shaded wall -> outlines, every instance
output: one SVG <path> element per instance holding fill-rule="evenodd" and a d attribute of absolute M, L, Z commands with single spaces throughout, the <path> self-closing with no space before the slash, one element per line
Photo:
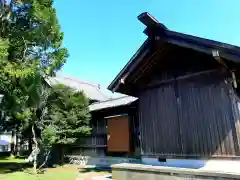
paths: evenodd
<path fill-rule="evenodd" d="M 105 150 L 107 146 L 107 122 L 105 118 L 101 116 L 93 116 L 92 118 L 90 127 L 92 128 L 91 133 L 91 135 L 84 137 L 79 137 L 79 139 L 69 148 L 68 153 L 69 155 L 73 155 L 77 156 L 81 155 L 82 156 L 104 156 L 105 154 Z"/>
<path fill-rule="evenodd" d="M 136 105 L 137 104 L 133 103 L 130 105 L 122 106 L 106 109 L 99 110 L 97 111 L 91 112 L 92 115 L 91 124 L 92 131 L 90 136 L 86 137 L 80 137 L 78 141 L 70 147 L 69 146 L 68 153 L 66 154 L 70 155 L 79 156 L 79 155 L 88 156 L 129 156 L 129 153 L 124 151 L 125 152 L 108 152 L 107 145 L 107 121 L 106 117 L 123 114 L 128 114 L 129 120 L 129 124 L 130 132 L 129 136 L 130 146 L 131 152 L 135 151 L 135 147 L 139 145 L 139 144 L 136 139 L 137 139 L 137 134 L 138 120 L 136 117 Z"/>
<path fill-rule="evenodd" d="M 189 156 L 239 156 L 239 118 L 238 97 L 232 87 L 231 82 L 227 81 L 226 74 L 212 73 L 205 74 L 184 79 L 174 80 L 146 90 L 141 92 L 139 98 L 139 115 L 141 138 L 142 155 Z"/>

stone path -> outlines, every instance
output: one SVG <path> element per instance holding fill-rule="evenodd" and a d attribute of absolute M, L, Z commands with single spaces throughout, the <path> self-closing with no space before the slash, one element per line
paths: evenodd
<path fill-rule="evenodd" d="M 92 180 L 112 180 L 112 175 L 106 175 L 102 176 L 98 176 L 92 177 Z"/>
<path fill-rule="evenodd" d="M 87 173 L 80 173 L 77 178 L 76 180 L 111 180 L 112 178 L 111 179 L 111 174 L 104 174 L 104 175 L 100 173 L 96 172 L 91 172 Z"/>

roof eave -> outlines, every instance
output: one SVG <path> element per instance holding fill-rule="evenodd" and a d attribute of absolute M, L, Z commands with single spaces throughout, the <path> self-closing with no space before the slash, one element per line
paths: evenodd
<path fill-rule="evenodd" d="M 239 63 L 240 61 L 240 48 L 236 46 L 224 43 L 211 40 L 185 34 L 179 33 L 180 32 L 168 31 L 170 30 L 166 31 L 167 38 L 166 38 L 167 43 L 168 43 L 180 46 L 185 48 L 192 49 L 196 51 L 206 53 L 204 54 L 212 55 L 212 54 L 214 50 L 218 50 L 220 54 L 221 57 L 227 60 L 228 60 Z"/>
<path fill-rule="evenodd" d="M 137 51 L 130 60 L 124 67 L 116 77 L 111 83 L 108 87 L 109 90 L 113 92 L 118 92 L 118 89 L 121 83 L 125 82 L 124 81 L 127 77 L 133 70 L 139 62 L 143 59 L 141 55 L 144 51 L 148 45 L 150 40 L 151 40 L 152 35 L 148 32 L 155 31 L 156 27 L 157 27 L 163 31 L 167 30 L 167 28 L 162 24 L 157 21 L 153 16 L 146 12 L 143 12 L 145 13 L 141 13 L 138 17 L 138 20 L 142 22 L 147 27 L 144 31 L 144 32 L 148 37 L 147 39 Z M 138 56 L 140 55 L 141 57 Z"/>
<path fill-rule="evenodd" d="M 129 106 L 134 103 L 132 101 L 131 103 L 123 104 L 124 105 L 119 105 L 108 107 L 101 108 L 90 110 L 92 109 L 88 110 L 91 112 L 95 112 L 103 110 L 116 108 L 120 107 Z"/>
<path fill-rule="evenodd" d="M 120 92 L 119 89 L 120 86 L 131 72 L 133 72 L 134 68 L 143 58 L 139 58 L 139 54 L 140 56 L 146 48 L 148 40 L 158 36 L 161 41 L 162 38 L 164 42 L 191 49 L 211 55 L 215 50 L 219 51 L 219 55 L 224 59 L 239 63 L 240 61 L 240 49 L 239 47 L 224 43 L 211 40 L 185 34 L 168 30 L 164 25 L 160 23 L 148 13 L 143 13 L 137 17 L 141 22 L 147 26 L 144 32 L 149 37 L 145 42 L 139 49 L 125 66 L 108 87 L 108 89 L 114 92 Z"/>
<path fill-rule="evenodd" d="M 147 47 L 148 47 L 150 39 L 148 37 L 145 41 L 132 57 L 130 60 L 124 67 L 111 83 L 107 88 L 109 90 L 113 92 L 117 92 L 117 90 L 121 83 L 124 83 L 124 81 L 127 77 L 133 70 L 136 63 L 137 63 L 138 59 L 142 59 L 143 58 L 143 54 L 145 54 L 146 53 L 142 53 L 146 50 L 148 51 Z"/>
<path fill-rule="evenodd" d="M 118 107 L 129 106 L 136 102 L 137 100 L 137 98 L 129 96 L 124 96 L 126 97 L 122 97 L 114 99 L 113 99 L 106 101 L 98 102 L 95 104 L 93 104 L 89 106 L 90 112 L 101 111 L 101 110 L 110 109 L 116 108 Z M 104 103 L 117 100 L 120 99 L 124 99 L 126 98 L 130 98 L 129 102 L 124 103 L 126 102 L 124 102 L 119 104 L 114 104 L 106 106 L 101 106 L 102 103 Z M 100 106 L 98 107 L 92 108 L 92 106 L 96 105 L 97 104 Z"/>

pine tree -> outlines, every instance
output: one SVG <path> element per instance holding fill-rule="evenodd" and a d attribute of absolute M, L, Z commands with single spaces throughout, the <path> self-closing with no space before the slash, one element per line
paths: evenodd
<path fill-rule="evenodd" d="M 52 87 L 51 92 L 48 98 L 47 105 L 47 112 L 44 118 L 42 127 L 46 128 L 41 132 L 43 133 L 42 137 L 46 137 L 43 140 L 47 147 L 54 144 L 59 146 L 61 149 L 61 159 L 62 161 L 64 150 L 64 146 L 74 144 L 78 138 L 89 135 L 90 131 L 91 130 L 89 126 L 90 120 L 90 115 L 88 107 L 90 102 L 83 92 L 77 92 L 70 88 L 60 84 Z"/>
<path fill-rule="evenodd" d="M 60 29 L 56 14 L 56 11 L 53 7 L 53 0 L 0 0 L 0 84 L 1 82 L 0 93 L 4 94 L 4 101 L 1 106 L 5 113 L 4 113 L 8 120 L 1 123 L 3 127 L 10 127 L 22 131 L 27 128 L 31 127 L 35 143 L 38 144 L 39 140 L 35 137 L 38 126 L 39 119 L 43 116 L 44 109 L 44 105 L 48 96 L 48 88 L 45 83 L 44 79 L 48 76 L 53 76 L 55 72 L 61 68 L 66 61 L 68 54 L 67 49 L 62 47 L 63 35 Z M 34 165 L 37 164 L 35 159 Z"/>

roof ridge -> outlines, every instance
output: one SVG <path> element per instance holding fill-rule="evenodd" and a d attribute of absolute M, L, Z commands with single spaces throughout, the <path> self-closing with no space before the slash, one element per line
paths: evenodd
<path fill-rule="evenodd" d="M 55 77 L 65 78 L 70 80 L 79 82 L 85 84 L 87 84 L 93 86 L 100 87 L 100 84 L 96 83 L 88 82 L 90 81 L 80 79 L 77 77 L 73 77 L 65 74 L 61 72 L 62 73 L 58 72 Z"/>
<path fill-rule="evenodd" d="M 95 88 L 96 88 L 97 91 L 107 98 L 110 98 L 108 96 L 104 94 L 101 90 L 100 84 L 95 84 L 97 85 L 86 82 L 81 81 L 83 80 L 79 80 L 75 78 L 67 77 L 63 77 L 66 79 L 68 79 L 72 81 L 78 82 L 84 84 L 86 84 Z"/>
<path fill-rule="evenodd" d="M 79 79 L 74 77 L 68 76 L 61 74 L 57 75 L 59 76 L 55 76 L 57 77 L 72 81 L 76 82 L 77 83 L 85 84 L 91 86 L 97 90 L 95 91 L 99 91 L 97 92 L 101 93 L 101 95 L 108 99 L 109 99 L 109 95 L 108 97 L 104 92 L 103 94 L 100 84 L 94 84 L 84 80 Z"/>
<path fill-rule="evenodd" d="M 98 88 L 96 89 L 100 89 L 100 84 L 94 84 L 87 81 L 76 78 L 71 77 L 67 76 L 61 76 L 65 79 L 66 79 L 80 83 L 89 85 Z"/>

